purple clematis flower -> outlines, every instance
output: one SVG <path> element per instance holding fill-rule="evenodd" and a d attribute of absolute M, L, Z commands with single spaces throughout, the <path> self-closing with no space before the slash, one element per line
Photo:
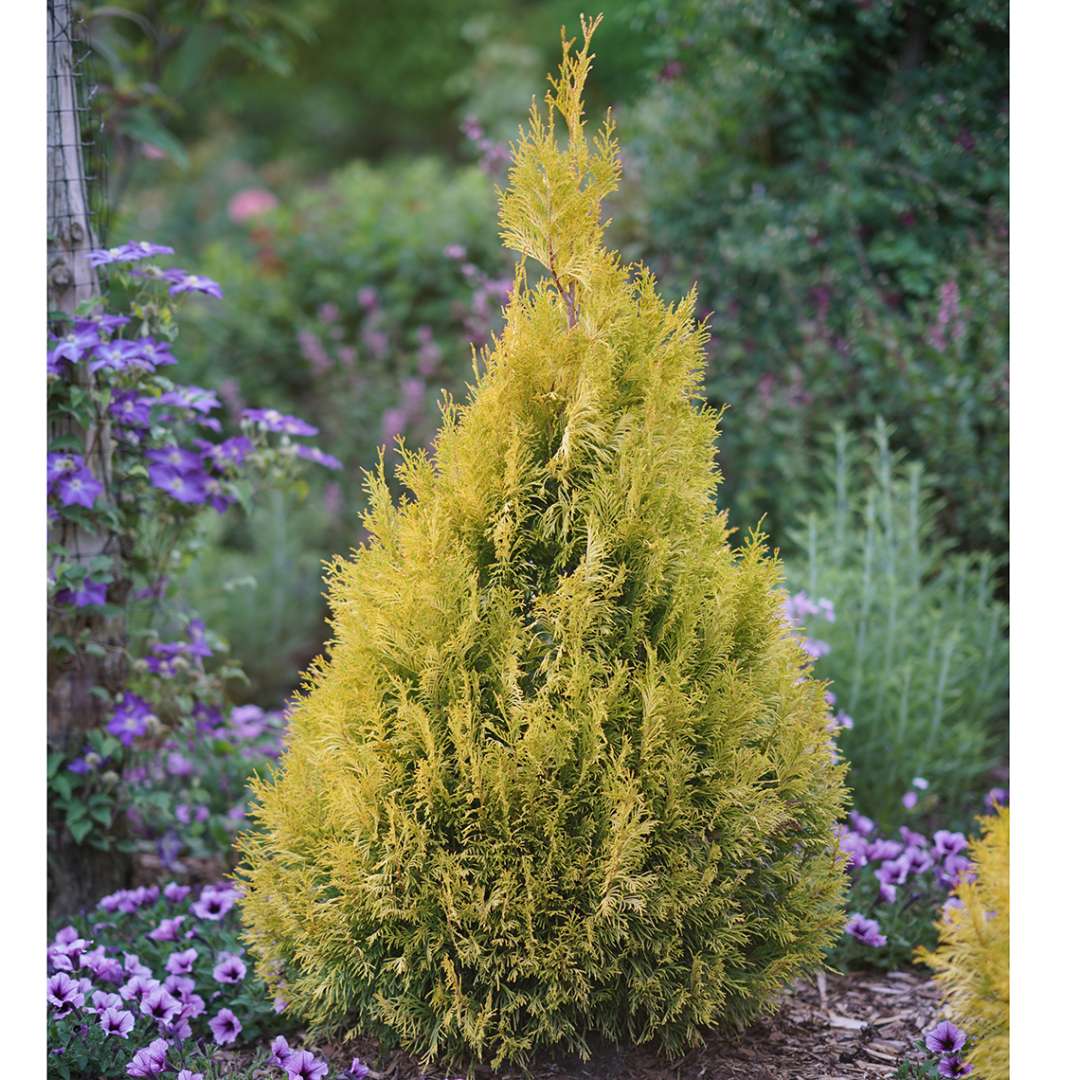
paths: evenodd
<path fill-rule="evenodd" d="M 319 429 L 308 423 L 296 417 L 281 413 L 274 409 L 244 409 L 241 414 L 241 419 L 255 424 L 269 431 L 300 436 L 312 436 L 318 434 Z"/>
<path fill-rule="evenodd" d="M 219 983 L 235 985 L 243 981 L 247 972 L 246 966 L 241 958 L 235 954 L 225 952 L 220 955 L 218 964 L 213 969 L 213 979 Z"/>
<path fill-rule="evenodd" d="M 59 361 L 77 362 L 101 341 L 96 327 L 80 329 L 76 327 L 61 337 L 54 339 L 54 347 L 48 352 L 49 370 L 58 370 Z"/>
<path fill-rule="evenodd" d="M 129 1076 L 140 1078 L 155 1076 L 165 1071 L 167 1064 L 168 1042 L 163 1039 L 156 1039 L 148 1046 L 137 1051 L 131 1062 L 127 1066 L 127 1072 Z"/>
<path fill-rule="evenodd" d="M 316 447 L 312 447 L 304 445 L 296 445 L 295 450 L 297 457 L 316 463 L 333 470 L 341 470 L 343 466 L 340 460 Z"/>
<path fill-rule="evenodd" d="M 204 415 L 220 407 L 220 401 L 214 392 L 198 386 L 177 386 L 171 391 L 165 393 L 153 400 L 153 404 L 171 405 L 190 410 Z"/>
<path fill-rule="evenodd" d="M 61 470 L 56 483 L 56 491 L 63 506 L 80 505 L 89 509 L 93 507 L 97 498 L 103 491 L 103 487 L 88 468 L 82 465 L 82 459 L 76 455 L 66 455 L 72 461 L 78 461 L 79 465 L 75 467 L 57 465 Z M 50 472 L 54 466 L 50 460 Z"/>
<path fill-rule="evenodd" d="M 880 932 L 880 928 L 877 921 L 856 913 L 848 922 L 844 931 L 861 943 L 876 948 L 884 946 L 887 942 L 887 938 Z"/>
<path fill-rule="evenodd" d="M 149 718 L 152 714 L 149 703 L 134 693 L 129 691 L 124 693 L 121 703 L 116 707 L 107 726 L 108 732 L 118 738 L 124 746 L 131 746 L 133 740 L 146 734 Z"/>
<path fill-rule="evenodd" d="M 159 245 L 146 241 L 130 241 L 116 247 L 105 249 L 99 249 L 89 252 L 88 260 L 92 266 L 96 267 L 136 261 L 160 255 L 174 255 L 174 249 L 164 245 Z"/>
<path fill-rule="evenodd" d="M 170 283 L 169 294 L 177 294 L 199 292 L 219 299 L 222 298 L 222 291 L 219 284 L 208 277 L 177 268 L 173 268 L 162 272 L 162 278 Z"/>
<path fill-rule="evenodd" d="M 150 420 L 150 403 L 155 399 L 142 398 L 136 391 L 116 391 L 109 407 L 109 414 L 121 425 L 132 428 L 143 429 L 149 426 Z"/>
<path fill-rule="evenodd" d="M 284 1066 L 290 1080 L 321 1080 L 329 1072 L 329 1066 L 315 1057 L 310 1051 L 300 1050 L 293 1053 Z"/>
<path fill-rule="evenodd" d="M 55 595 L 58 602 L 79 608 L 90 606 L 99 606 L 106 603 L 107 583 L 96 583 L 85 579 L 81 586 L 76 590 L 61 590 Z"/>
<path fill-rule="evenodd" d="M 146 458 L 151 464 L 167 466 L 179 472 L 196 471 L 201 470 L 202 462 L 200 455 L 175 445 L 162 448 L 150 449 L 146 450 Z"/>
<path fill-rule="evenodd" d="M 253 449 L 253 443 L 245 436 L 235 436 L 216 444 L 200 440 L 196 442 L 202 451 L 204 459 L 219 470 L 225 471 L 229 466 L 241 466 Z"/>
<path fill-rule="evenodd" d="M 150 484 L 164 491 L 177 501 L 187 504 L 199 504 L 205 502 L 207 497 L 207 477 L 201 472 L 192 471 L 185 472 L 168 465 L 155 464 L 149 467 Z"/>
<path fill-rule="evenodd" d="M 926 1046 L 935 1054 L 957 1054 L 962 1049 L 966 1042 L 967 1036 L 964 1031 L 949 1021 L 942 1021 L 926 1035 Z"/>
<path fill-rule="evenodd" d="M 111 1006 L 99 1012 L 99 1024 L 106 1036 L 114 1035 L 126 1039 L 135 1026 L 135 1018 L 131 1012 L 115 1006 Z"/>
<path fill-rule="evenodd" d="M 242 1031 L 242 1027 L 234 1013 L 227 1008 L 223 1008 L 208 1022 L 215 1041 L 219 1046 L 233 1043 Z"/>

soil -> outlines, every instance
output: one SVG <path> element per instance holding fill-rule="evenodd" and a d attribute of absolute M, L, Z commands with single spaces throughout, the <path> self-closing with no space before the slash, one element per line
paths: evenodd
<path fill-rule="evenodd" d="M 939 1002 L 927 974 L 913 971 L 840 975 L 831 974 L 796 983 L 783 994 L 778 1012 L 735 1038 L 712 1035 L 703 1046 L 672 1063 L 645 1048 L 622 1050 L 610 1047 L 599 1048 L 588 1063 L 550 1058 L 535 1060 L 530 1071 L 477 1069 L 477 1080 L 839 1080 L 892 1077 L 902 1060 L 924 1058 L 923 1033 L 932 1025 Z M 463 1074 L 423 1068 L 401 1051 L 381 1056 L 372 1044 L 359 1043 L 347 1049 L 372 1065 L 371 1080 L 438 1080 Z"/>

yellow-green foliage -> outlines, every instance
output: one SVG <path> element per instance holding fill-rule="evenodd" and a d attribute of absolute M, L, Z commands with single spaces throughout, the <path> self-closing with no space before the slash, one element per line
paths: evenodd
<path fill-rule="evenodd" d="M 380 1033 L 427 1057 L 519 1062 L 541 1045 L 585 1051 L 589 1033 L 680 1050 L 712 1024 L 744 1025 L 766 1009 L 780 986 L 817 965 L 840 925 L 843 879 L 832 829 L 843 804 L 842 767 L 831 763 L 822 683 L 805 677 L 804 654 L 779 617 L 781 567 L 758 535 L 733 552 L 725 515 L 715 512 L 717 415 L 701 403 L 704 328 L 693 322 L 693 296 L 672 307 L 661 301 L 649 272 L 604 249 L 600 200 L 617 185 L 620 162 L 610 116 L 593 141 L 585 137 L 580 96 L 589 65 L 590 24 L 579 52 L 566 42 L 558 80 L 517 145 L 500 215 L 505 242 L 523 255 L 501 337 L 477 361 L 477 384 L 465 406 L 448 402 L 433 453 L 403 451 L 397 474 L 410 495 L 395 505 L 381 471 L 370 477 L 366 544 L 328 573 L 333 630 L 328 659 L 315 662 L 293 713 L 281 772 L 255 787 L 257 829 L 244 841 L 244 919 L 259 969 L 298 1014 L 317 1026 Z M 525 255 L 544 268 L 530 285 Z"/>
<path fill-rule="evenodd" d="M 976 879 L 959 884 L 954 894 L 963 906 L 947 908 L 938 926 L 940 942 L 933 953 L 921 950 L 917 958 L 930 966 L 955 1023 L 967 1032 L 970 1040 L 963 1055 L 973 1064 L 973 1076 L 982 1080 L 1009 1080 L 1009 809 L 1000 809 L 995 817 L 982 819 L 984 835 L 971 846 Z"/>

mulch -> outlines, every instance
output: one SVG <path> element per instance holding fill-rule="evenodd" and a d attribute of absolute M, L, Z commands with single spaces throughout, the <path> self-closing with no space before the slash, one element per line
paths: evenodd
<path fill-rule="evenodd" d="M 647 1049 L 600 1048 L 589 1062 L 553 1058 L 536 1060 L 529 1071 L 477 1069 L 477 1080 L 841 1080 L 892 1077 L 902 1060 L 924 1058 L 923 1034 L 934 1022 L 939 1001 L 928 975 L 914 971 L 839 975 L 822 973 L 816 980 L 799 981 L 784 993 L 777 1013 L 734 1038 L 713 1034 L 704 1045 L 672 1063 Z M 438 1080 L 463 1074 L 422 1068 L 415 1060 L 401 1052 L 380 1055 L 373 1046 L 361 1043 L 349 1049 L 372 1065 L 371 1080 Z"/>

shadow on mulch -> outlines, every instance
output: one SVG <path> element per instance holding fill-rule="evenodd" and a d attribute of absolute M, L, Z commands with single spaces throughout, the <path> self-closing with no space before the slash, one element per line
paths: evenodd
<path fill-rule="evenodd" d="M 706 1044 L 673 1063 L 644 1048 L 631 1049 L 605 1048 L 588 1062 L 549 1058 L 537 1058 L 529 1071 L 477 1069 L 477 1080 L 845 1080 L 870 1077 L 889 1078 L 906 1057 L 923 1058 L 923 1033 L 933 1022 L 938 998 L 929 977 L 919 971 L 819 976 L 816 981 L 800 981 L 784 993 L 776 1015 L 751 1027 L 738 1039 L 716 1035 L 707 1037 Z M 372 1064 L 371 1080 L 442 1080 L 462 1073 L 425 1069 L 402 1051 L 381 1056 L 370 1043 L 358 1043 L 350 1051 Z"/>

